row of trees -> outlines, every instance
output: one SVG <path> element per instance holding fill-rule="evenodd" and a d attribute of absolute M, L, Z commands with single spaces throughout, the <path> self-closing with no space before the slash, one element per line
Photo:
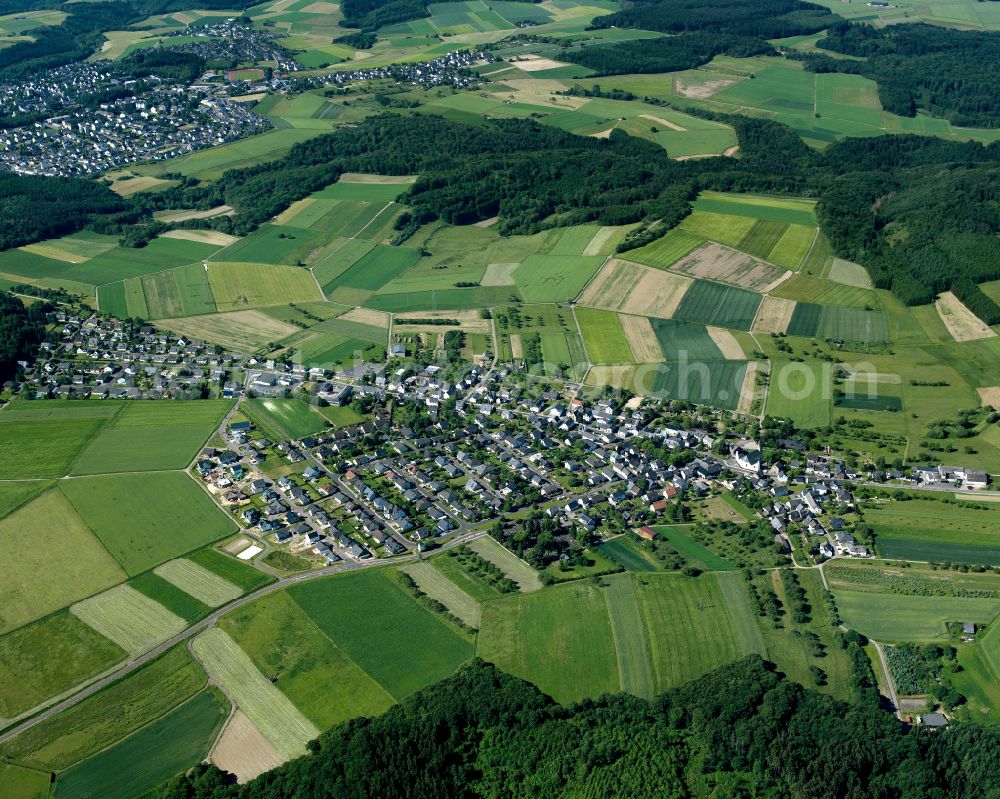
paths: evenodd
<path fill-rule="evenodd" d="M 415 695 L 376 718 L 358 719 L 334 728 L 309 745 L 312 752 L 240 787 L 213 766 L 202 765 L 167 785 L 162 799 L 275 799 L 294 796 L 351 798 L 405 796 L 409 798 L 502 797 L 541 799 L 572 796 L 659 797 L 714 796 L 801 796 L 816 799 L 883 797 L 910 799 L 940 796 L 968 799 L 990 796 L 1000 779 L 996 755 L 1000 735 L 994 728 L 962 724 L 944 734 L 904 728 L 872 703 L 849 705 L 784 679 L 759 657 L 751 655 L 648 702 L 622 693 L 566 708 L 556 705 L 532 686 L 477 660 L 446 680 Z M 845 638 L 844 647 L 866 659 L 862 646 Z"/>

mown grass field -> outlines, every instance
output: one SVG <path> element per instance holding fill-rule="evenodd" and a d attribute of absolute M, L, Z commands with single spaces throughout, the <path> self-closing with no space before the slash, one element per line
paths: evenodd
<path fill-rule="evenodd" d="M 71 768 L 58 777 L 55 794 L 56 799 L 90 799 L 97 794 L 105 799 L 128 799 L 146 792 L 172 776 L 185 770 L 204 757 L 228 714 L 228 703 L 213 689 L 206 689 L 156 721 L 106 750 Z"/>
<path fill-rule="evenodd" d="M 591 363 L 606 364 L 633 363 L 634 359 L 617 313 L 586 308 L 580 308 L 575 311 L 576 318 L 582 332 L 588 358 Z"/>
<path fill-rule="evenodd" d="M 730 563 L 693 539 L 687 534 L 691 529 L 689 525 L 657 525 L 653 527 L 657 535 L 668 542 L 675 550 L 698 566 L 706 570 L 721 571 L 731 570 L 736 568 Z"/>
<path fill-rule="evenodd" d="M 162 564 L 154 569 L 154 573 L 210 607 L 217 607 L 242 596 L 243 590 L 239 587 L 192 561 L 185 559 L 176 559 Z"/>
<path fill-rule="evenodd" d="M 0 520 L 32 500 L 54 485 L 54 481 L 47 479 L 37 480 L 0 482 Z"/>
<path fill-rule="evenodd" d="M 71 471 L 75 476 L 117 472 L 183 469 L 187 467 L 232 406 L 230 401 L 205 400 L 194 402 L 133 402 L 124 404 L 120 411 L 81 454 Z"/>
<path fill-rule="evenodd" d="M 519 267 L 514 270 L 514 279 L 526 302 L 537 303 L 570 301 L 575 298 L 605 261 L 604 256 L 546 255 L 532 255 L 525 258 Z"/>
<path fill-rule="evenodd" d="M 126 576 L 59 491 L 50 490 L 23 506 L 0 522 L 0 623 L 0 635 L 125 580 Z"/>
<path fill-rule="evenodd" d="M 468 547 L 485 559 L 491 562 L 519 585 L 521 591 L 535 591 L 542 587 L 538 572 L 489 536 L 483 536 L 468 543 Z"/>
<path fill-rule="evenodd" d="M 196 638 L 191 645 L 195 655 L 210 676 L 236 705 L 249 717 L 264 736 L 284 757 L 289 758 L 303 754 L 307 742 L 318 735 L 319 730 L 297 709 L 287 697 L 260 672 L 248 656 L 225 631 L 216 626 Z"/>
<path fill-rule="evenodd" d="M 116 644 L 134 657 L 146 652 L 184 630 L 188 625 L 185 619 L 173 613 L 159 603 L 129 585 L 121 585 L 77 603 L 71 607 L 70 612 L 93 629 Z"/>
<path fill-rule="evenodd" d="M 450 581 L 478 602 L 484 602 L 498 597 L 502 594 L 488 583 L 477 576 L 464 569 L 456 558 L 445 555 L 439 555 L 430 559 L 428 563 Z"/>
<path fill-rule="evenodd" d="M 609 576 L 605 581 L 607 587 L 605 593 L 614 641 L 622 690 L 650 700 L 655 694 L 655 683 L 648 632 L 643 615 L 635 580 L 631 574 Z"/>
<path fill-rule="evenodd" d="M 882 507 L 867 509 L 864 517 L 876 532 L 876 544 L 879 554 L 885 557 L 918 560 L 943 560 L 991 565 L 1000 565 L 1000 538 L 996 535 L 1000 525 L 1000 506 L 984 510 L 973 507 L 941 503 L 934 500 L 915 499 L 907 502 L 892 501 Z"/>
<path fill-rule="evenodd" d="M 126 659 L 125 651 L 93 630 L 67 611 L 61 611 L 0 637 L 0 718 L 11 718 L 75 686 L 84 680 Z"/>
<path fill-rule="evenodd" d="M 323 633 L 287 592 L 276 592 L 228 615 L 220 622 L 220 626 L 250 658 L 262 675 L 276 679 L 275 686 L 316 726 L 323 729 L 360 715 L 376 715 L 394 703 L 393 697 L 367 674 Z"/>
<path fill-rule="evenodd" d="M 231 556 L 222 553 L 210 547 L 206 547 L 188 555 L 187 559 L 202 567 L 242 589 L 243 593 L 248 593 L 274 581 L 274 578 L 247 564 Z"/>
<path fill-rule="evenodd" d="M 202 689 L 206 683 L 206 676 L 181 644 L 135 671 L 127 677 L 70 708 L 43 721 L 0 746 L 0 755 L 46 771 L 62 770 L 102 750 L 147 724 L 155 721 Z"/>
<path fill-rule="evenodd" d="M 603 590 L 589 583 L 573 582 L 529 594 L 519 593 L 484 604 L 482 624 L 477 643 L 477 655 L 510 673 L 528 680 L 562 704 L 619 690 L 621 685 L 614 639 Z"/>
<path fill-rule="evenodd" d="M 472 656 L 472 645 L 449 625 L 421 606 L 388 575 L 374 570 L 315 581 L 292 587 L 288 592 L 324 633 L 353 660 L 398 700 L 450 674 L 462 663 Z M 416 641 L 423 643 L 415 648 Z"/>
<path fill-rule="evenodd" d="M 705 239 L 679 228 L 675 228 L 657 240 L 640 248 L 628 251 L 627 256 L 629 260 L 639 263 L 659 268 L 667 268 L 704 243 Z"/>
<path fill-rule="evenodd" d="M 637 575 L 637 589 L 647 627 L 654 672 L 656 694 L 700 676 L 714 668 L 748 653 L 744 636 L 735 634 L 729 609 L 717 578 L 707 574 L 694 579 L 670 574 Z M 744 621 L 746 613 L 738 607 L 736 621 Z"/>
<path fill-rule="evenodd" d="M 128 583 L 128 587 L 136 590 L 178 617 L 190 624 L 206 616 L 213 608 L 152 571 L 148 571 L 134 578 Z"/>
<path fill-rule="evenodd" d="M 247 308 L 286 304 L 292 302 L 305 302 L 323 299 L 310 272 L 305 268 L 258 263 L 211 262 L 208 266 L 209 281 L 217 308 L 220 312 L 240 310 Z"/>
<path fill-rule="evenodd" d="M 410 576 L 416 583 L 420 590 L 432 598 L 440 602 L 454 615 L 470 626 L 476 628 L 480 626 L 481 612 L 480 603 L 427 562 L 415 562 L 401 567 L 400 570 Z"/>
<path fill-rule="evenodd" d="M 10 763 L 0 763 L 0 793 L 7 799 L 48 799 L 50 791 L 50 775 Z"/>
<path fill-rule="evenodd" d="M 236 526 L 186 474 L 181 472 L 150 472 L 75 478 L 62 481 L 59 487 L 84 521 L 97 536 L 126 573 L 133 575 L 219 539 L 235 530 Z"/>
<path fill-rule="evenodd" d="M 631 572 L 647 572 L 656 571 L 658 567 L 656 562 L 642 551 L 640 543 L 632 539 L 628 533 L 612 539 L 603 544 L 598 548 L 601 553 L 618 563 Z"/>

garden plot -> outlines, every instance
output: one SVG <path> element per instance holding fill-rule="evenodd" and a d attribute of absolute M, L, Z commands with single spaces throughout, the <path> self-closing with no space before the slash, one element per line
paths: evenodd
<path fill-rule="evenodd" d="M 718 281 L 755 291 L 766 293 L 788 278 L 791 273 L 779 267 L 754 257 L 718 244 L 706 243 L 672 265 L 670 270 L 694 277 Z"/>

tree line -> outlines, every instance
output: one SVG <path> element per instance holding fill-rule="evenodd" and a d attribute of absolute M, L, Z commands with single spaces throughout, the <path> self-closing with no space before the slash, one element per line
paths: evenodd
<path fill-rule="evenodd" d="M 327 731 L 309 745 L 309 753 L 239 787 L 230 775 L 204 763 L 166 785 L 161 799 L 280 799 L 295 797 L 359 799 L 394 796 L 422 799 L 492 797 L 543 799 L 571 796 L 659 797 L 720 796 L 800 796 L 812 799 L 922 799 L 943 796 L 966 799 L 992 796 L 1000 777 L 995 751 L 1000 744 L 1000 732 L 989 726 L 957 724 L 945 733 L 905 727 L 871 703 L 847 704 L 787 680 L 758 656 L 749 656 L 649 701 L 624 694 L 607 695 L 569 707 L 559 706 L 533 686 L 477 659 L 440 683 L 418 693 L 378 717 L 353 720 Z M 867 661 L 862 644 L 847 634 L 843 645 Z"/>

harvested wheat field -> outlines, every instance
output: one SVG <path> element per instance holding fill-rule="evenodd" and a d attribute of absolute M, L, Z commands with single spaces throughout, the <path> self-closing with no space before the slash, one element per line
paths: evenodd
<path fill-rule="evenodd" d="M 510 341 L 511 354 L 513 358 L 523 358 L 523 342 L 520 334 L 511 334 Z"/>
<path fill-rule="evenodd" d="M 751 409 L 753 402 L 757 397 L 756 374 L 761 365 L 755 361 L 749 361 L 745 372 L 739 400 L 736 411 L 742 413 L 749 413 Z"/>
<path fill-rule="evenodd" d="M 619 318 L 629 346 L 637 363 L 660 362 L 664 357 L 657 337 L 648 318 L 643 317 L 620 314 Z"/>
<path fill-rule="evenodd" d="M 708 326 L 706 329 L 710 337 L 727 360 L 744 360 L 746 357 L 739 343 L 729 330 L 722 328 Z"/>
<path fill-rule="evenodd" d="M 390 315 L 385 312 L 360 307 L 356 307 L 348 311 L 338 318 L 342 321 L 346 321 L 369 325 L 384 328 L 389 328 Z M 429 316 L 430 314 L 420 313 L 421 316 Z"/>
<path fill-rule="evenodd" d="M 226 215 L 232 215 L 233 209 L 227 205 L 220 205 L 211 209 L 203 210 L 175 210 L 158 212 L 154 212 L 154 218 L 165 223 L 173 223 L 196 219 L 210 218 L 215 216 Z"/>
<path fill-rule="evenodd" d="M 709 243 L 699 247 L 672 265 L 670 270 L 695 277 L 726 283 L 750 290 L 766 293 L 787 279 L 791 273 L 777 266 L 749 255 L 715 243 Z"/>
<path fill-rule="evenodd" d="M 671 318 L 692 282 L 689 278 L 666 271 L 612 258 L 592 280 L 578 300 L 578 304 L 588 307 L 617 311 L 632 315 Z"/>
<path fill-rule="evenodd" d="M 529 73 L 569 66 L 569 64 L 531 54 L 523 54 L 510 60 L 517 68 Z"/>
<path fill-rule="evenodd" d="M 693 99 L 707 99 L 726 88 L 735 84 L 739 80 L 722 78 L 703 80 L 683 80 L 679 78 L 674 81 L 674 89 L 677 95 Z"/>
<path fill-rule="evenodd" d="M 995 332 L 974 314 L 951 292 L 943 292 L 935 304 L 939 315 L 950 333 L 955 340 L 960 342 L 987 338 L 996 336 Z"/>
<path fill-rule="evenodd" d="M 247 782 L 264 772 L 275 768 L 284 762 L 284 758 L 260 732 L 245 714 L 238 710 L 233 714 L 209 755 L 209 760 L 222 770 L 235 774 L 240 785 Z"/>
<path fill-rule="evenodd" d="M 411 312 L 397 314 L 394 318 L 394 325 L 407 332 L 443 333 L 446 329 L 460 329 L 469 333 L 482 333 L 486 334 L 491 333 L 490 320 L 481 318 L 479 311 L 475 310 L 451 310 L 447 311 L 433 311 Z M 407 324 L 407 320 L 455 320 L 458 325 L 443 325 Z"/>
<path fill-rule="evenodd" d="M 167 231 L 161 235 L 165 238 L 185 240 L 200 243 L 222 246 L 227 246 L 239 240 L 239 237 L 234 236 L 217 231 L 209 230 L 180 229 Z"/>
<path fill-rule="evenodd" d="M 796 301 L 770 296 L 765 296 L 752 327 L 752 332 L 769 333 L 785 333 L 790 322 L 796 306 Z"/>
<path fill-rule="evenodd" d="M 981 387 L 976 389 L 984 406 L 991 406 L 995 409 L 1000 409 L 1000 386 L 994 386 L 990 387 Z"/>

